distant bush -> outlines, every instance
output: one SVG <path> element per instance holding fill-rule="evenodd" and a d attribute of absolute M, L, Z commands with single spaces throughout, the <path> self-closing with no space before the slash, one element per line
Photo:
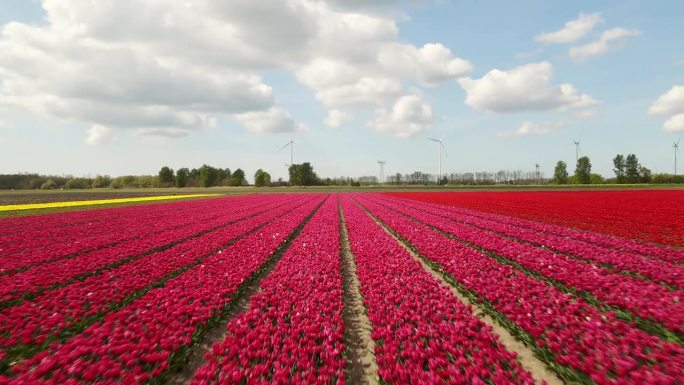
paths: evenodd
<path fill-rule="evenodd" d="M 51 179 L 49 179 L 43 183 L 40 187 L 43 190 L 57 189 L 57 185 L 55 181 Z"/>
<path fill-rule="evenodd" d="M 669 184 L 684 183 L 684 175 L 664 174 L 654 174 L 651 178 L 651 183 L 656 184 Z"/>
<path fill-rule="evenodd" d="M 72 178 L 67 181 L 64 186 L 65 189 L 86 189 L 91 188 L 91 183 L 87 180 L 83 178 Z"/>

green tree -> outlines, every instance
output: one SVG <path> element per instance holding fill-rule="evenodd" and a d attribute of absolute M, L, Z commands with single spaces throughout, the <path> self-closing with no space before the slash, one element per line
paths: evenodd
<path fill-rule="evenodd" d="M 583 156 L 578 159 L 575 172 L 576 182 L 582 184 L 589 184 L 591 181 L 591 163 L 589 157 Z"/>
<path fill-rule="evenodd" d="M 47 181 L 42 184 L 40 188 L 44 190 L 48 190 L 57 188 L 57 185 L 55 181 L 51 179 L 48 179 Z"/>
<path fill-rule="evenodd" d="M 231 177 L 229 181 L 231 186 L 242 186 L 246 182 L 245 178 L 245 174 L 243 170 L 239 168 L 238 167 L 231 175 Z"/>
<path fill-rule="evenodd" d="M 218 170 L 211 166 L 204 164 L 199 170 L 199 183 L 200 187 L 209 187 L 216 186 L 218 181 Z"/>
<path fill-rule="evenodd" d="M 188 183 L 189 175 L 190 172 L 188 168 L 181 168 L 177 170 L 176 175 L 175 181 L 176 183 L 176 187 L 186 187 L 187 183 Z"/>
<path fill-rule="evenodd" d="M 257 187 L 269 186 L 271 182 L 271 178 L 270 174 L 266 172 L 261 169 L 259 169 L 255 172 L 254 179 L 254 185 Z"/>
<path fill-rule="evenodd" d="M 558 161 L 555 167 L 554 172 L 554 182 L 558 184 L 567 184 L 568 180 L 567 164 L 563 161 Z"/>
<path fill-rule="evenodd" d="M 641 166 L 639 168 L 639 179 L 640 183 L 651 183 L 652 175 L 651 170 L 645 167 Z"/>
<path fill-rule="evenodd" d="M 613 158 L 613 163 L 615 168 L 613 170 L 616 176 L 618 184 L 619 183 L 624 183 L 625 177 L 625 160 L 623 155 L 619 154 L 618 153 L 614 159 Z"/>
<path fill-rule="evenodd" d="M 72 178 L 67 181 L 64 186 L 65 189 L 87 189 L 91 187 L 91 185 L 86 179 L 82 178 Z"/>
<path fill-rule="evenodd" d="M 290 185 L 309 186 L 313 185 L 318 184 L 318 178 L 313 168 L 309 162 L 306 162 L 301 164 L 294 164 L 289 167 L 289 181 Z"/>
<path fill-rule="evenodd" d="M 638 183 L 640 178 L 639 170 L 640 166 L 639 162 L 635 154 L 630 154 L 626 156 L 625 165 L 625 180 L 629 183 Z"/>
<path fill-rule="evenodd" d="M 175 183 L 175 179 L 174 170 L 170 168 L 167 166 L 163 166 L 160 170 L 158 174 L 159 178 L 159 182 L 161 187 L 170 187 L 174 185 Z"/>
<path fill-rule="evenodd" d="M 112 179 L 110 176 L 106 175 L 97 175 L 93 181 L 92 183 L 92 187 L 95 188 L 105 188 L 110 186 Z"/>

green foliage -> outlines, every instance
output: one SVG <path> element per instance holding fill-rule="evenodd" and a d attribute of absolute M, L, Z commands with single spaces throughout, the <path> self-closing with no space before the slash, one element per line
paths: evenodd
<path fill-rule="evenodd" d="M 599 174 L 592 173 L 590 176 L 590 184 L 603 184 L 605 183 L 605 179 Z"/>
<path fill-rule="evenodd" d="M 110 185 L 110 188 L 144 188 L 159 187 L 160 185 L 158 176 L 145 175 L 139 176 L 130 175 L 126 175 L 115 178 Z"/>
<path fill-rule="evenodd" d="M 307 186 L 316 185 L 321 184 L 313 168 L 309 162 L 306 162 L 301 164 L 294 164 L 289 167 L 289 181 L 290 185 Z"/>
<path fill-rule="evenodd" d="M 553 178 L 554 183 L 559 184 L 566 184 L 568 183 L 568 179 L 567 164 L 563 161 L 558 161 L 555 167 L 554 172 L 554 180 Z"/>
<path fill-rule="evenodd" d="M 86 189 L 91 188 L 91 183 L 87 180 L 83 178 L 72 178 L 67 181 L 64 186 L 65 189 Z"/>
<path fill-rule="evenodd" d="M 44 190 L 56 189 L 57 187 L 57 185 L 55 181 L 51 179 L 49 179 L 43 183 L 40 188 Z"/>
<path fill-rule="evenodd" d="M 616 175 L 617 181 L 617 183 L 622 183 L 624 182 L 625 172 L 625 160 L 623 155 L 619 154 L 617 154 L 615 158 L 613 160 L 614 169 L 613 170 Z"/>
<path fill-rule="evenodd" d="M 233 186 L 241 186 L 245 184 L 246 184 L 245 174 L 243 170 L 239 168 L 232 173 L 231 177 L 228 181 L 228 185 Z"/>
<path fill-rule="evenodd" d="M 684 183 L 684 175 L 680 175 L 668 174 L 659 173 L 652 176 L 651 183 L 658 184 L 671 184 Z"/>
<path fill-rule="evenodd" d="M 271 178 L 270 174 L 266 172 L 261 169 L 259 169 L 255 172 L 254 179 L 254 184 L 257 188 L 258 187 L 270 186 L 271 182 Z"/>
<path fill-rule="evenodd" d="M 640 165 L 638 160 L 635 154 L 628 154 L 625 161 L 625 179 L 627 183 L 638 183 L 640 178 L 639 171 Z"/>
<path fill-rule="evenodd" d="M 181 168 L 177 170 L 176 175 L 175 181 L 176 183 L 176 187 L 186 187 L 188 183 L 189 177 L 190 172 L 188 168 Z"/>
<path fill-rule="evenodd" d="M 112 181 L 111 177 L 107 175 L 97 175 L 93 181 L 92 183 L 92 187 L 95 188 L 105 188 L 109 187 Z"/>
<path fill-rule="evenodd" d="M 590 159 L 586 156 L 578 158 L 575 173 L 576 182 L 582 184 L 587 184 L 591 183 L 591 164 Z"/>
<path fill-rule="evenodd" d="M 219 180 L 218 169 L 208 165 L 204 164 L 199 170 L 199 187 L 209 187 L 216 186 Z"/>
<path fill-rule="evenodd" d="M 167 166 L 163 166 L 160 170 L 158 174 L 159 179 L 159 183 L 161 187 L 170 187 L 175 185 L 175 179 L 174 170 L 170 168 Z"/>

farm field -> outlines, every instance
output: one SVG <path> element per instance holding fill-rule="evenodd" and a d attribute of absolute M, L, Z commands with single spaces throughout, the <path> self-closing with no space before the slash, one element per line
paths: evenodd
<path fill-rule="evenodd" d="M 351 384 L 363 383 L 422 384 L 684 384 L 684 191 L 647 191 L 330 193 L 321 191 L 306 193 L 250 194 L 0 219 L 0 385 L 11 384 Z"/>

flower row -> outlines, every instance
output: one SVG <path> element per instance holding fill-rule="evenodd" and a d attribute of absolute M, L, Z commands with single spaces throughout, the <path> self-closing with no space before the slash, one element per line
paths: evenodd
<path fill-rule="evenodd" d="M 527 339 L 557 372 L 572 376 L 570 380 L 585 382 L 586 375 L 598 384 L 676 384 L 684 370 L 684 348 L 641 331 L 631 324 L 616 319 L 614 313 L 601 313 L 581 299 L 561 292 L 558 288 L 530 277 L 508 265 L 503 264 L 457 241 L 447 238 L 425 226 L 410 220 L 397 213 L 360 196 L 356 198 L 416 249 L 422 255 L 437 264 L 454 279 L 457 285 L 472 296 L 485 308 L 489 306 L 493 315 L 503 321 L 512 320 L 511 331 Z"/>
<path fill-rule="evenodd" d="M 119 245 L 159 233 L 175 230 L 193 224 L 216 219 L 240 207 L 240 203 L 251 205 L 257 207 L 270 201 L 254 199 L 246 202 L 223 200 L 218 202 L 206 201 L 196 201 L 188 202 L 188 207 L 167 207 L 166 211 L 159 212 L 158 210 L 149 211 L 147 207 L 138 206 L 136 211 L 124 216 L 112 215 L 111 221 L 81 223 L 66 227 L 47 227 L 32 231 L 28 229 L 21 233 L 4 237 L 0 261 L 0 274 L 6 274 L 18 269 L 25 269 L 41 264 L 82 253 Z M 94 217 L 100 217 L 102 213 L 96 213 Z M 31 243 L 25 240 L 31 238 Z"/>
<path fill-rule="evenodd" d="M 132 259 L 144 257 L 145 254 L 171 247 L 177 243 L 182 242 L 226 226 L 233 222 L 252 216 L 273 206 L 277 202 L 272 202 L 265 208 L 257 209 L 251 206 L 244 209 L 239 209 L 231 207 L 220 216 L 211 220 L 196 222 L 186 226 L 129 242 L 125 242 L 111 247 L 88 252 L 66 260 L 58 260 L 37 266 L 32 269 L 14 274 L 0 277 L 0 302 L 12 301 L 37 293 L 54 286 L 58 286 L 69 280 L 91 274 L 103 269 L 109 269 L 113 265 L 124 263 Z"/>
<path fill-rule="evenodd" d="M 0 311 L 0 349 L 7 352 L 11 348 L 17 356 L 22 353 L 17 344 L 28 346 L 42 344 L 76 327 L 83 328 L 131 299 L 160 284 L 160 281 L 213 257 L 224 248 L 246 234 L 287 213 L 311 198 L 300 198 L 284 206 L 275 208 L 256 216 L 238 221 L 226 227 L 134 261 L 102 274 L 91 276 L 86 279 L 47 293 L 17 306 Z"/>
<path fill-rule="evenodd" d="M 555 234 L 552 226 L 541 223 L 537 224 L 536 228 L 531 228 L 518 225 L 512 217 L 508 220 L 498 220 L 488 219 L 451 209 L 450 207 L 388 198 L 387 202 L 417 209 L 449 219 L 487 230 L 495 231 L 508 237 L 513 237 L 519 240 L 532 243 L 540 247 L 550 248 L 559 252 L 566 253 L 594 264 L 608 265 L 615 270 L 636 273 L 654 281 L 678 287 L 684 288 L 684 266 L 646 257 L 637 253 L 608 248 L 576 239 L 569 233 Z"/>
<path fill-rule="evenodd" d="M 82 333 L 60 345 L 54 344 L 48 349 L 14 367 L 15 378 L 0 379 L 0 383 L 25 384 L 68 384 L 101 382 L 110 383 L 114 382 L 132 384 L 144 383 L 155 377 L 162 375 L 184 358 L 183 354 L 210 323 L 220 319 L 235 297 L 239 288 L 253 276 L 322 200 L 320 196 L 233 244 L 220 255 L 216 255 L 166 283 L 164 287 L 153 289 L 121 310 L 107 315 L 101 322 L 91 326 Z"/>
<path fill-rule="evenodd" d="M 388 202 L 388 206 L 400 213 L 407 214 L 420 221 L 496 254 L 523 267 L 575 289 L 590 293 L 607 304 L 623 308 L 642 318 L 654 320 L 677 332 L 684 332 L 684 302 L 680 301 L 682 294 L 679 290 L 673 291 L 655 283 L 628 276 L 617 274 L 613 271 L 594 265 L 590 265 L 562 254 L 556 254 L 548 250 L 517 242 L 497 234 L 451 221 L 427 212 L 423 209 L 411 209 Z M 501 226 L 493 228 L 498 232 L 504 232 L 505 228 Z"/>
<path fill-rule="evenodd" d="M 396 195 L 433 203 L 441 203 L 466 208 L 518 217 L 570 227 L 616 235 L 621 237 L 677 246 L 684 246 L 684 222 L 680 218 L 684 217 L 684 191 L 677 190 L 626 191 L 559 191 L 444 193 L 396 193 Z"/>
<path fill-rule="evenodd" d="M 342 303 L 342 281 L 340 265 L 340 243 L 337 200 L 330 197 L 306 225 L 282 257 L 273 271 L 261 283 L 259 292 L 251 298 L 249 310 L 233 319 L 228 325 L 225 341 L 214 343 L 212 350 L 207 356 L 207 363 L 196 372 L 192 385 L 228 383 L 236 384 L 241 383 L 325 384 L 344 383 L 344 375 Z"/>
<path fill-rule="evenodd" d="M 380 378 L 384 383 L 517 384 L 534 384 L 533 378 L 517 362 L 515 353 L 506 350 L 497 339 L 489 327 L 472 315 L 470 307 L 460 302 L 448 289 L 432 276 L 395 240 L 349 199 L 344 197 L 342 203 L 351 249 L 356 258 L 358 276 L 364 303 L 373 329 L 372 338 L 377 342 L 375 350 Z"/>

